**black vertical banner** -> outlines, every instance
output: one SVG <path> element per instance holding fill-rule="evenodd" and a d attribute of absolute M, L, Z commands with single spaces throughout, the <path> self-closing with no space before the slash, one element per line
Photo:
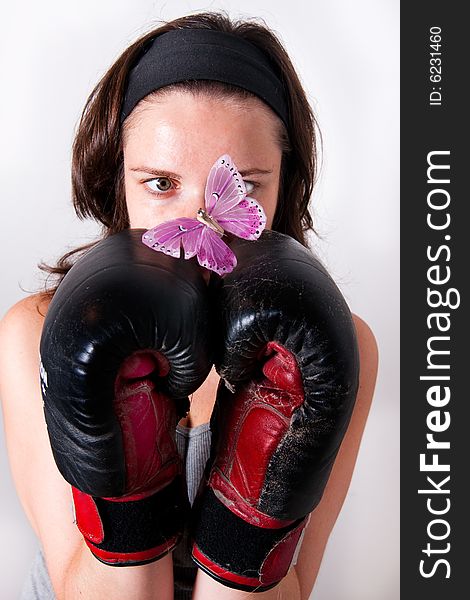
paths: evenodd
<path fill-rule="evenodd" d="M 465 3 L 432 1 L 401 3 L 401 365 L 401 600 L 469 598 L 470 559 L 470 398 L 468 382 L 470 378 L 470 314 L 468 308 L 470 269 L 470 230 L 468 177 L 470 173 L 470 105 L 466 97 L 469 77 L 469 26 L 464 14 Z"/>

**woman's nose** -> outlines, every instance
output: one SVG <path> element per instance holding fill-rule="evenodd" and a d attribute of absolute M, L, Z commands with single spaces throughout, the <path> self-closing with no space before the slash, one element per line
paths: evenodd
<path fill-rule="evenodd" d="M 185 216 L 191 218 L 196 218 L 196 215 L 199 208 L 205 209 L 205 182 L 204 185 L 194 185 L 185 189 L 182 196 L 183 204 L 182 209 L 184 213 L 182 216 Z"/>

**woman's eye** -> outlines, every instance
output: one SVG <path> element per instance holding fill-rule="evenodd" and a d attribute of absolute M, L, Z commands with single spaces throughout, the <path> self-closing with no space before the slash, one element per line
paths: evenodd
<path fill-rule="evenodd" d="M 152 193 L 159 195 L 164 194 L 173 188 L 172 180 L 164 176 L 160 176 L 144 182 L 149 188 Z M 260 185 L 256 182 L 248 181 L 244 181 L 246 189 L 247 194 L 251 193 Z"/>
<path fill-rule="evenodd" d="M 157 194 L 167 192 L 172 186 L 171 180 L 167 177 L 162 176 L 149 180 L 145 182 L 149 187 L 152 192 Z M 149 184 L 155 184 L 155 188 L 154 186 Z"/>
<path fill-rule="evenodd" d="M 254 189 L 258 186 L 258 182 L 244 181 L 246 189 L 247 194 L 249 194 L 254 191 Z"/>

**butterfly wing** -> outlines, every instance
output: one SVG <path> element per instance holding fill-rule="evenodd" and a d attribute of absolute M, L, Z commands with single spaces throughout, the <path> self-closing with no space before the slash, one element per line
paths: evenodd
<path fill-rule="evenodd" d="M 228 154 L 224 154 L 216 162 L 211 169 L 206 183 L 205 194 L 206 210 L 225 230 L 239 237 L 250 240 L 257 240 L 266 226 L 266 216 L 262 207 L 255 199 L 246 196 L 246 186 L 236 166 Z"/>
<path fill-rule="evenodd" d="M 221 225 L 223 229 L 241 238 L 249 240 L 254 240 L 258 239 L 265 227 L 266 223 L 266 216 L 263 209 L 260 204 L 250 197 L 246 197 L 234 208 L 229 211 L 225 211 L 221 214 L 214 215 L 215 220 Z"/>
<path fill-rule="evenodd" d="M 223 275 L 232 271 L 237 266 L 237 260 L 235 255 L 226 243 L 223 242 L 219 234 L 208 227 L 204 226 L 201 233 L 197 254 L 197 258 L 200 265 L 206 268 L 214 271 L 219 275 Z"/>
<path fill-rule="evenodd" d="M 212 217 L 214 210 L 221 206 L 229 210 L 237 205 L 240 200 L 246 196 L 246 188 L 244 182 L 232 160 L 227 153 L 218 158 L 210 170 L 207 180 L 205 190 L 205 204 L 206 210 Z"/>
<path fill-rule="evenodd" d="M 153 249 L 170 255 L 176 258 L 180 258 L 182 245 L 185 259 L 189 259 L 196 255 L 200 265 L 221 275 L 231 272 L 237 263 L 235 255 L 221 239 L 220 235 L 202 223 L 194 219 L 186 218 L 180 218 L 162 223 L 143 233 L 142 242 Z"/>
<path fill-rule="evenodd" d="M 162 223 L 145 232 L 142 237 L 142 242 L 154 250 L 169 254 L 174 257 L 179 258 L 181 253 L 181 245 L 183 246 L 184 254 L 184 258 L 188 259 L 196 255 L 199 246 L 202 233 L 207 227 L 195 219 L 183 217 Z"/>

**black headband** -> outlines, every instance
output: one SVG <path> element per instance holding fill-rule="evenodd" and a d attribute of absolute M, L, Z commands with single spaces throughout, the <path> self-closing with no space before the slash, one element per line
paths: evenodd
<path fill-rule="evenodd" d="M 225 82 L 245 89 L 255 94 L 268 104 L 288 126 L 288 113 L 286 97 L 282 83 L 276 74 L 267 56 L 252 43 L 234 34 L 208 29 L 174 29 L 153 39 L 130 72 L 120 118 L 121 124 L 139 101 L 151 92 L 167 85 L 185 80 L 197 80 L 204 79 Z"/>

